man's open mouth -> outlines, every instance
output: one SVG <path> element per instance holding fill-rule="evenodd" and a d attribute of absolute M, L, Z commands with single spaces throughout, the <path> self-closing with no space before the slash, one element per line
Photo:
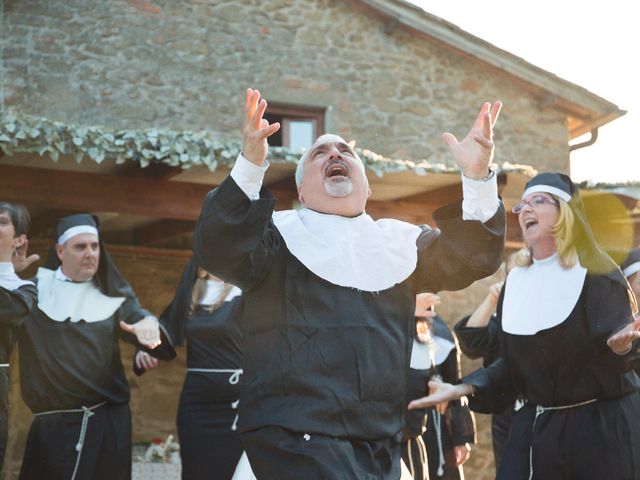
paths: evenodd
<path fill-rule="evenodd" d="M 325 169 L 325 176 L 329 178 L 338 177 L 348 177 L 350 173 L 348 166 L 344 162 L 340 161 L 334 161 L 329 163 Z"/>

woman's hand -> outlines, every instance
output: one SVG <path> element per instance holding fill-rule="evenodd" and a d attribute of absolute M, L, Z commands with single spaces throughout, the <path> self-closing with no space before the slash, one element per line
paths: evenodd
<path fill-rule="evenodd" d="M 135 357 L 134 362 L 137 368 L 141 370 L 149 370 L 158 366 L 159 361 L 147 353 L 143 351 L 137 351 Z"/>
<path fill-rule="evenodd" d="M 623 355 L 629 352 L 632 346 L 632 344 L 636 339 L 640 338 L 640 316 L 637 319 L 615 334 L 608 338 L 607 344 L 613 352 L 619 355 Z"/>
<path fill-rule="evenodd" d="M 409 410 L 435 407 L 442 403 L 460 399 L 462 396 L 473 394 L 473 389 L 471 385 L 463 384 L 453 385 L 448 383 L 444 383 L 438 380 L 431 380 L 429 383 L 429 395 L 425 397 L 411 401 L 408 406 Z"/>

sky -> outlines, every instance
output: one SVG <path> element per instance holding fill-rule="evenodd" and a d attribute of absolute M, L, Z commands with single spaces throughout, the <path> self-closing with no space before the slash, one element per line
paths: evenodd
<path fill-rule="evenodd" d="M 600 128 L 597 143 L 571 153 L 571 176 L 574 181 L 615 182 L 640 181 L 640 141 L 640 110 L 640 9 L 633 0 L 612 0 L 593 2 L 581 0 L 538 0 L 534 2 L 523 2 L 511 0 L 412 0 L 414 4 L 480 38 L 562 78 L 583 87 L 615 104 L 628 114 Z M 587 135 L 571 142 L 576 143 L 589 139 Z"/>

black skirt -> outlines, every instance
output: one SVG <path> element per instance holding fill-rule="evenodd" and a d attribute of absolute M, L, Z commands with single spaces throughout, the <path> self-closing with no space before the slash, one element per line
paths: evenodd
<path fill-rule="evenodd" d="M 177 421 L 182 467 L 182 479 L 187 480 L 229 480 L 232 476 L 243 450 L 236 427 L 239 389 L 238 384 L 229 383 L 230 374 L 220 373 L 188 372 L 182 391 L 178 410 Z"/>

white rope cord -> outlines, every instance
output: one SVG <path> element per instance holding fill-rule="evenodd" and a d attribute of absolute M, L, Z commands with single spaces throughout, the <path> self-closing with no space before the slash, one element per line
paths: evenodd
<path fill-rule="evenodd" d="M 410 473 L 412 478 L 415 479 L 415 472 L 413 460 L 412 445 L 412 441 L 411 437 L 408 441 L 408 446 L 407 450 L 408 452 L 409 466 Z"/>
<path fill-rule="evenodd" d="M 442 418 L 440 414 L 434 409 L 432 411 L 438 447 L 438 453 L 439 457 L 437 475 L 441 478 L 444 474 L 444 470 L 445 458 L 443 450 L 442 439 L 442 435 L 441 424 Z"/>
<path fill-rule="evenodd" d="M 574 408 L 582 406 L 596 402 L 599 399 L 591 399 L 586 401 L 574 404 L 561 406 L 554 406 L 550 407 L 536 406 L 536 413 L 532 427 L 532 434 L 535 428 L 538 417 L 547 411 L 562 410 Z M 529 461 L 530 467 L 530 471 L 529 480 L 533 480 L 533 445 L 531 442 L 530 448 Z"/>
<path fill-rule="evenodd" d="M 193 372 L 216 373 L 231 373 L 229 379 L 229 383 L 233 385 L 238 384 L 240 377 L 243 373 L 243 369 L 218 369 L 196 368 L 188 368 L 186 372 Z"/>
<path fill-rule="evenodd" d="M 230 429 L 234 431 L 237 430 L 238 413 L 236 413 L 233 423 Z M 231 406 L 232 408 L 237 410 L 239 403 L 239 399 L 231 403 Z"/>
<path fill-rule="evenodd" d="M 10 364 L 8 363 L 2 363 L 4 364 L 0 364 L 0 368 L 5 368 L 10 366 Z"/>
<path fill-rule="evenodd" d="M 75 448 L 78 453 L 76 459 L 76 461 L 72 475 L 70 480 L 75 480 L 79 466 L 87 430 L 89 418 L 95 414 L 93 410 L 105 405 L 107 402 L 105 401 L 87 408 L 84 406 L 78 409 L 56 410 L 42 412 L 34 414 L 34 416 L 40 416 L 67 413 L 82 413 L 83 415 L 79 437 Z"/>

